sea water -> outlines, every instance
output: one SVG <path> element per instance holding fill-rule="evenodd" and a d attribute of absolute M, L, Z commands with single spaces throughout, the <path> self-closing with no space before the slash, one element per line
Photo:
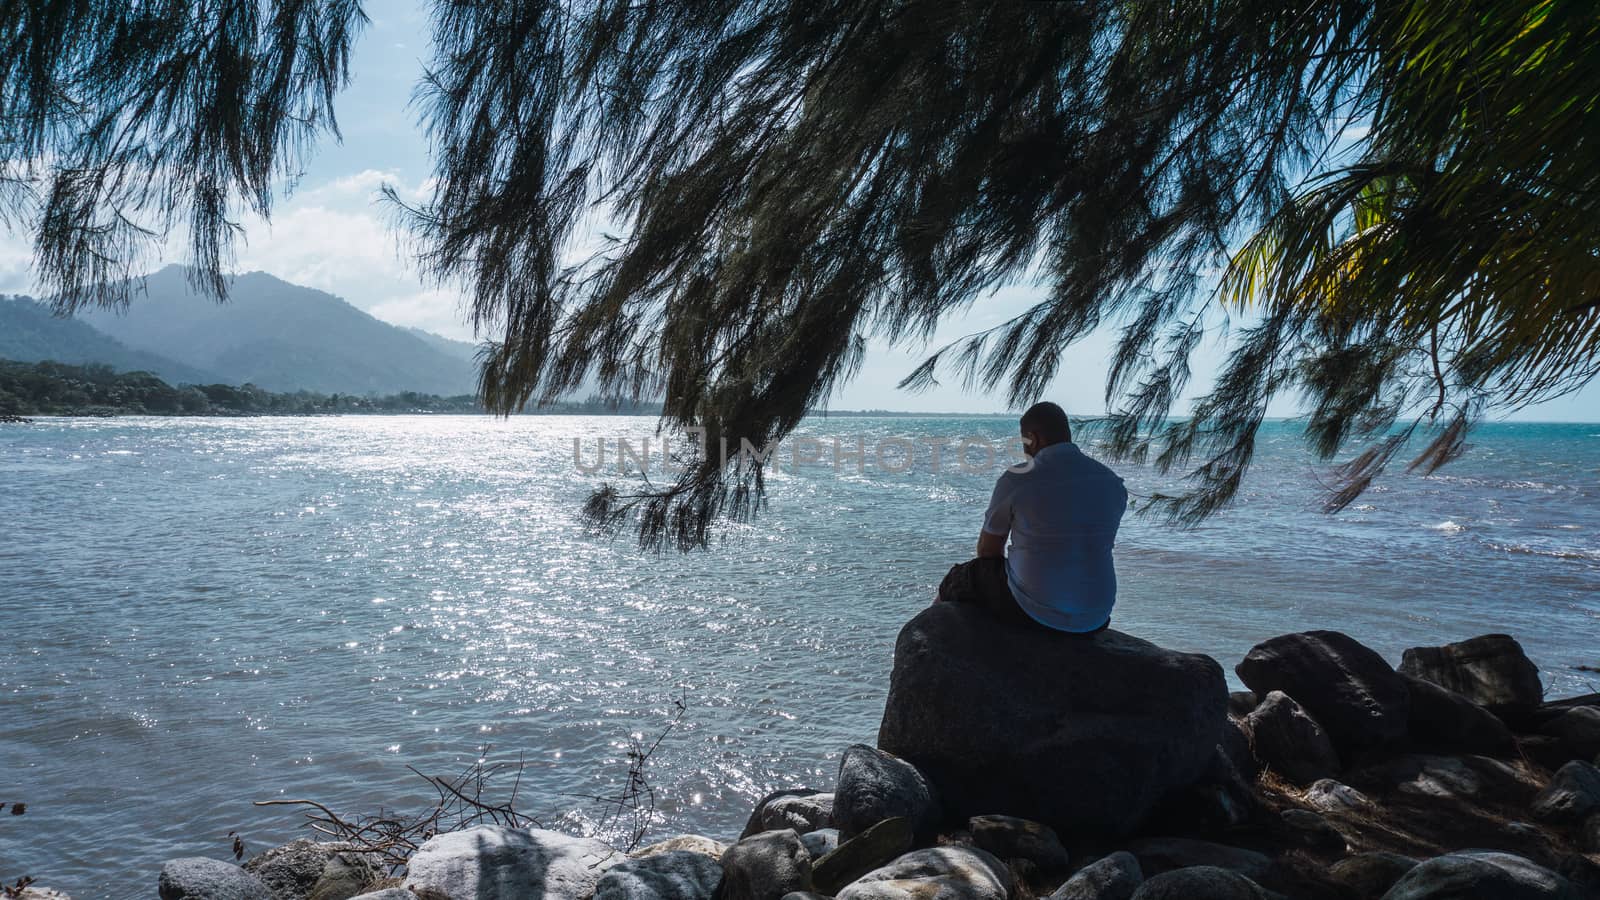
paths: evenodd
<path fill-rule="evenodd" d="M 541 416 L 200 419 L 46 419 L 0 432 L 0 803 L 27 803 L 25 816 L 0 815 L 0 880 L 28 875 L 81 897 L 151 895 L 163 859 L 192 854 L 227 859 L 234 831 L 249 854 L 307 833 L 298 811 L 253 800 L 312 798 L 344 813 L 426 810 L 436 794 L 416 773 L 455 774 L 478 759 L 521 765 L 516 807 L 549 826 L 619 838 L 600 798 L 622 794 L 634 745 L 662 739 L 643 767 L 654 801 L 650 838 L 691 831 L 731 840 L 760 794 L 783 787 L 831 788 L 839 754 L 849 743 L 874 741 L 899 627 L 929 601 L 947 567 L 970 556 L 994 478 L 1015 456 L 1013 418 L 824 418 L 807 421 L 801 467 L 788 447 L 768 480 L 768 508 L 752 523 L 727 529 L 709 551 L 655 555 L 584 531 L 577 512 L 595 483 L 615 480 L 615 440 L 655 439 L 652 419 Z M 1319 511 L 1330 473 L 1307 452 L 1293 423 L 1269 423 L 1238 502 L 1193 531 L 1130 513 L 1116 548 L 1120 591 L 1114 626 L 1172 648 L 1212 654 L 1229 670 L 1255 642 L 1289 631 L 1334 627 L 1397 661 L 1402 650 L 1498 630 L 1515 634 L 1538 664 L 1551 697 L 1599 689 L 1600 645 L 1600 425 L 1490 424 L 1477 430 L 1468 456 L 1429 477 L 1395 472 L 1336 517 Z M 1136 503 L 1174 480 L 1138 466 L 1119 466 Z M 586 475 L 601 440 L 612 442 L 606 470 Z M 935 466 L 923 448 L 969 440 Z M 505 799 L 509 775 L 490 794 Z"/>

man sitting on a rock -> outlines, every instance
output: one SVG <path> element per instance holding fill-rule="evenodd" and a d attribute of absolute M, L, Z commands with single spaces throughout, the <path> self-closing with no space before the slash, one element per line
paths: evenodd
<path fill-rule="evenodd" d="M 938 600 L 976 603 L 1006 622 L 1073 633 L 1094 633 L 1107 628 L 1117 589 L 1111 549 L 1128 499 L 1122 479 L 1103 464 L 1088 457 L 1072 441 L 1067 414 L 1055 403 L 1041 402 L 1028 409 L 1019 421 L 1023 448 L 1030 460 L 1001 474 L 984 519 L 974 560 L 953 567 L 940 585 Z"/>

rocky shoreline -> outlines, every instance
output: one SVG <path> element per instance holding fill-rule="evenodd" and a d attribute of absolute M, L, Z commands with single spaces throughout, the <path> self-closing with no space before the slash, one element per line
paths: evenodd
<path fill-rule="evenodd" d="M 1580 900 L 1600 895 L 1600 694 L 1546 701 L 1537 669 L 1510 635 L 1487 635 L 1454 644 L 1408 649 L 1397 668 L 1346 634 L 1324 631 L 1284 635 L 1258 644 L 1234 669 L 1249 691 L 1228 694 L 1220 664 L 1204 655 L 1177 653 L 1113 631 L 1090 638 L 1013 629 L 964 607 L 936 603 L 902 629 L 878 745 L 846 748 L 834 786 L 788 787 L 762 798 L 737 836 L 682 835 L 629 853 L 556 831 L 484 825 L 438 835 L 420 846 L 400 873 L 389 873 L 357 845 L 299 840 L 244 862 L 192 858 L 169 860 L 155 885 L 164 900 L 502 900 L 547 897 L 556 900 L 1177 900 L 1365 900 Z M 58 893 L 31 886 L 21 897 L 60 898 Z"/>

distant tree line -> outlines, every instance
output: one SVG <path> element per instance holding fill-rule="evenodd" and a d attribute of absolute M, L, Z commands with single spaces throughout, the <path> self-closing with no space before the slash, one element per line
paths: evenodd
<path fill-rule="evenodd" d="M 251 384 L 171 385 L 152 373 L 142 371 L 120 372 L 104 364 L 71 365 L 50 361 L 32 363 L 0 360 L 0 415 L 76 415 L 99 416 L 130 415 L 205 416 L 449 413 L 486 413 L 475 395 L 444 396 L 408 391 L 385 395 L 329 394 L 308 391 L 272 392 Z M 593 396 L 585 400 L 554 403 L 531 412 L 554 414 L 659 414 L 659 403 L 617 403 Z"/>

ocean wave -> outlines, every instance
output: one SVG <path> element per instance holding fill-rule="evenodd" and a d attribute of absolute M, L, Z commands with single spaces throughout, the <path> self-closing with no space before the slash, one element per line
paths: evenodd
<path fill-rule="evenodd" d="M 1511 543 L 1503 544 L 1485 541 L 1484 545 L 1491 549 L 1509 553 L 1564 559 L 1591 561 L 1600 561 L 1600 549 L 1557 547 L 1539 547 L 1522 543 Z"/>
<path fill-rule="evenodd" d="M 1460 533 L 1467 530 L 1466 526 L 1458 523 L 1452 520 L 1448 520 L 1433 525 L 1427 526 L 1428 529 L 1450 534 Z"/>

